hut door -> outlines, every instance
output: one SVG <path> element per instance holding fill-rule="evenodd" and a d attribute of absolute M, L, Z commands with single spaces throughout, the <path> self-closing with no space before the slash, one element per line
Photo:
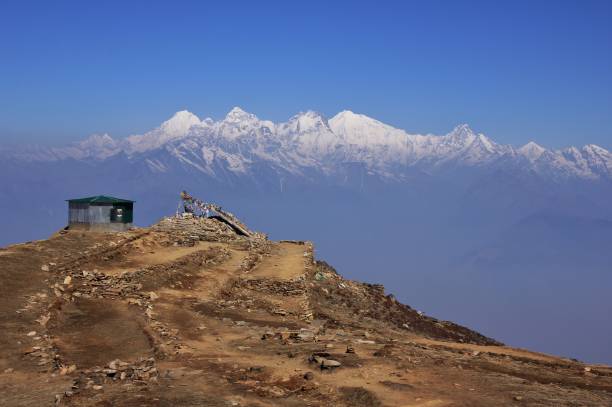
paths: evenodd
<path fill-rule="evenodd" d="M 123 222 L 123 208 L 113 208 L 111 211 L 111 222 Z"/>

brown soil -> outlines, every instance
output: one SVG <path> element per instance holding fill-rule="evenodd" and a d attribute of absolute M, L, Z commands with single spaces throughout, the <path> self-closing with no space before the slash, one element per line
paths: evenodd
<path fill-rule="evenodd" d="M 96 366 L 103 366 L 111 360 L 117 359 L 128 360 L 135 358 L 151 356 L 152 352 L 148 336 L 146 334 L 144 317 L 135 308 L 118 301 L 106 301 L 98 299 L 79 299 L 64 305 L 57 313 L 49 330 L 49 334 L 55 338 L 55 344 L 60 354 L 80 367 L 89 368 Z"/>
<path fill-rule="evenodd" d="M 207 220 L 207 229 L 193 237 L 195 228 L 185 234 L 156 228 L 109 234 L 69 231 L 45 240 L 0 249 L 0 406 L 471 406 L 612 406 L 612 369 L 508 347 L 459 325 L 425 316 L 385 294 L 383 287 L 345 280 L 324 262 L 315 262 L 311 244 L 298 242 L 272 242 L 225 234 L 215 242 L 214 220 Z"/>

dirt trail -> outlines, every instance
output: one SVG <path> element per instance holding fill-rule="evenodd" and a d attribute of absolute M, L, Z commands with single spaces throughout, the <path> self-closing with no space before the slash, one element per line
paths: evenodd
<path fill-rule="evenodd" d="M 154 250 L 146 249 L 130 254 L 118 265 L 114 264 L 98 270 L 106 274 L 113 275 L 120 275 L 127 272 L 133 272 L 143 267 L 159 264 L 163 264 L 171 262 L 210 246 L 206 241 L 191 247 L 164 247 Z"/>
<path fill-rule="evenodd" d="M 258 279 L 268 278 L 282 280 L 292 280 L 304 274 L 304 260 L 307 250 L 306 245 L 284 242 L 279 244 L 274 248 L 269 256 L 263 259 L 258 265 L 250 274 L 247 278 Z"/>

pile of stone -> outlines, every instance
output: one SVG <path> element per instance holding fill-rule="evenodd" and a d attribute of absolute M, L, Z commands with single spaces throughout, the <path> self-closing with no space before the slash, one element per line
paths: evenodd
<path fill-rule="evenodd" d="M 81 371 L 78 378 L 74 381 L 71 393 L 65 396 L 71 396 L 85 389 L 101 390 L 107 384 L 115 382 L 140 382 L 157 381 L 159 374 L 155 364 L 155 358 L 143 358 L 133 363 L 129 363 L 117 359 L 110 362 L 105 367 L 95 367 Z"/>
<path fill-rule="evenodd" d="M 143 305 L 150 297 L 149 293 L 141 291 L 143 286 L 140 281 L 148 275 L 160 276 L 163 272 L 178 270 L 188 264 L 205 265 L 211 265 L 219 263 L 227 259 L 230 255 L 230 251 L 225 248 L 216 248 L 196 252 L 169 264 L 156 265 L 150 266 L 128 273 L 117 276 L 104 274 L 94 269 L 93 271 L 81 270 L 76 266 L 70 270 L 64 270 L 67 274 L 61 281 L 50 286 L 56 297 L 62 297 L 67 300 L 75 298 L 118 298 L 139 299 L 144 300 L 138 305 Z"/>
<path fill-rule="evenodd" d="M 34 359 L 37 365 L 38 366 L 46 368 L 55 368 L 59 366 L 59 356 L 55 347 L 48 340 L 42 343 L 37 346 L 33 346 L 24 352 L 24 356 L 30 359 Z"/>
<path fill-rule="evenodd" d="M 177 239 L 177 245 L 182 245 L 187 246 L 192 245 L 199 241 L 228 242 L 244 239 L 244 237 L 237 234 L 232 227 L 225 223 L 213 218 L 205 218 L 195 217 L 189 214 L 183 214 L 183 216 L 169 217 L 164 218 L 157 224 L 152 227 L 152 230 L 157 231 L 170 233 Z"/>
<path fill-rule="evenodd" d="M 271 243 L 267 239 L 265 235 L 258 237 L 254 233 L 247 243 L 247 247 L 242 247 L 243 249 L 247 249 L 248 253 L 242 261 L 240 267 L 243 272 L 248 272 L 252 270 L 259 264 L 263 257 L 269 255 L 271 248 Z"/>
<path fill-rule="evenodd" d="M 90 272 L 86 271 L 82 271 L 81 285 L 78 288 L 79 291 L 75 291 L 71 294 L 76 297 L 91 297 L 110 298 L 134 296 L 142 289 L 142 284 L 136 282 L 126 278 L 118 276 L 111 276 L 94 271 Z"/>
<path fill-rule="evenodd" d="M 309 329 L 302 328 L 299 330 L 290 330 L 284 329 L 273 331 L 267 331 L 262 335 L 261 340 L 273 340 L 288 341 L 290 340 L 296 342 L 315 342 L 317 339 L 316 332 Z"/>
<path fill-rule="evenodd" d="M 154 339 L 156 351 L 156 354 L 167 354 L 172 353 L 177 354 L 183 345 L 180 342 L 179 332 L 178 329 L 169 328 L 169 327 L 156 319 L 152 312 L 148 312 L 148 316 L 150 320 L 150 326 L 157 334 L 159 339 Z"/>
<path fill-rule="evenodd" d="M 293 281 L 281 281 L 269 279 L 249 279 L 247 280 L 241 280 L 240 283 L 241 288 L 256 290 L 265 293 L 286 296 L 291 296 L 304 295 L 306 291 L 306 288 L 303 280 Z"/>

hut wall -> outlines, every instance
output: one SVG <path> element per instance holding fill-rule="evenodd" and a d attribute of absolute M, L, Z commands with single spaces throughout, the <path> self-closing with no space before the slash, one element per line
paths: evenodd
<path fill-rule="evenodd" d="M 111 222 L 111 215 L 112 205 L 91 205 L 89 208 L 89 224 L 105 224 Z"/>
<path fill-rule="evenodd" d="M 69 224 L 78 223 L 89 223 L 89 204 L 81 203 L 69 203 Z"/>

